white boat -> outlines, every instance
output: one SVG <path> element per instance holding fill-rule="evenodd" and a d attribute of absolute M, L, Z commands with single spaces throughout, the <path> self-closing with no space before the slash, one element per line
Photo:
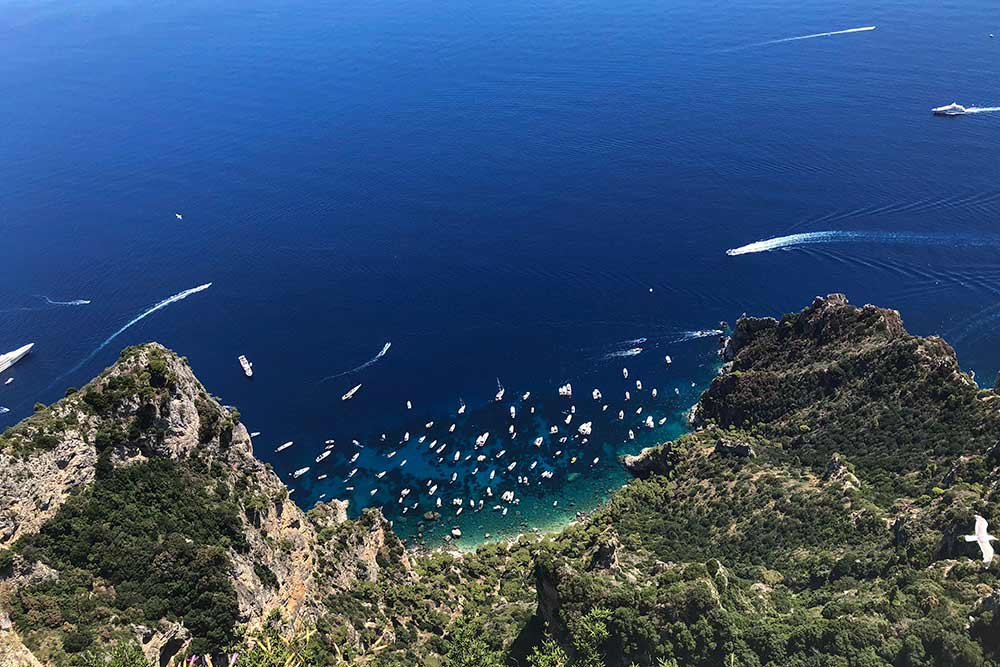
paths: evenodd
<path fill-rule="evenodd" d="M 247 377 L 253 377 L 253 364 L 249 361 L 245 355 L 241 355 L 237 358 L 244 372 Z"/>
<path fill-rule="evenodd" d="M 967 108 L 954 102 L 950 104 L 938 107 L 932 109 L 932 114 L 942 116 L 954 116 L 966 114 Z"/>
<path fill-rule="evenodd" d="M 497 382 L 498 390 L 495 396 L 495 401 L 500 402 L 503 398 L 505 392 L 504 388 L 497 377 Z"/>
<path fill-rule="evenodd" d="M 12 351 L 1 355 L 0 356 L 0 373 L 4 372 L 29 353 L 35 343 L 30 343 Z"/>
<path fill-rule="evenodd" d="M 293 441 L 289 441 L 285 443 L 276 448 L 275 452 L 280 452 L 290 447 L 293 443 Z"/>
<path fill-rule="evenodd" d="M 324 451 L 320 454 L 320 455 L 316 457 L 315 462 L 318 463 L 320 462 L 329 456 L 331 452 L 328 450 Z"/>
<path fill-rule="evenodd" d="M 342 396 L 342 400 L 345 401 L 350 400 L 361 388 L 363 384 L 358 384 Z"/>
<path fill-rule="evenodd" d="M 297 479 L 309 471 L 310 467 L 304 467 L 296 470 L 293 474 L 293 478 Z"/>
<path fill-rule="evenodd" d="M 254 431 L 256 432 L 252 432 L 248 435 L 252 438 L 256 437 L 260 435 L 260 432 L 258 431 Z"/>
<path fill-rule="evenodd" d="M 7 385 L 11 384 L 14 380 L 14 378 L 13 377 L 9 377 L 4 383 L 6 385 Z"/>

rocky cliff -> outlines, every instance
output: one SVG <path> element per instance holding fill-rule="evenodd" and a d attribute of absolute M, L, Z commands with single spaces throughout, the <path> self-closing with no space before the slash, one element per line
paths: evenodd
<path fill-rule="evenodd" d="M 979 561 L 978 548 L 962 540 L 977 513 L 1000 521 L 1000 404 L 994 390 L 978 388 L 944 340 L 909 335 L 896 311 L 853 306 L 841 295 L 830 295 L 780 319 L 741 317 L 722 351 L 725 366 L 698 403 L 693 432 L 623 460 L 636 477 L 593 513 L 558 533 L 482 547 L 473 553 L 408 553 L 377 511 L 349 521 L 344 504 L 334 501 L 304 513 L 288 500 L 284 485 L 255 457 L 238 415 L 211 398 L 181 359 L 153 344 L 130 349 L 93 383 L 23 422 L 0 438 L 0 651 L 13 663 L 68 664 L 73 654 L 124 637 L 139 642 L 153 659 L 233 642 L 242 623 L 254 628 L 278 611 L 280 628 L 303 623 L 311 628 L 306 664 L 473 667 L 532 664 L 583 667 L 632 665 L 1000 665 L 1000 578 Z"/>
<path fill-rule="evenodd" d="M 321 593 L 317 588 L 318 528 L 346 522 L 345 506 L 337 501 L 316 508 L 323 521 L 318 525 L 288 498 L 286 486 L 254 455 L 250 437 L 235 412 L 224 407 L 206 391 L 183 360 L 156 343 L 125 350 L 118 362 L 81 390 L 52 406 L 44 408 L 0 437 L 0 550 L 27 542 L 57 516 L 70 498 L 88 496 L 102 474 L 101 468 L 124 469 L 152 461 L 171 461 L 198 479 L 210 479 L 233 503 L 237 539 L 224 548 L 237 608 L 236 622 L 253 626 L 276 611 L 286 618 L 313 621 L 319 616 Z M 352 580 L 361 563 L 369 564 L 364 577 L 374 578 L 378 570 L 371 553 L 388 539 L 386 525 L 377 525 L 345 550 L 346 569 L 338 573 L 341 586 Z M 138 623 L 129 626 L 150 653 L 183 651 L 192 637 L 180 621 L 151 628 Z M 23 574 L 33 566 L 28 555 L 14 550 L 11 572 L 0 585 L 0 604 L 37 583 Z M 178 533 L 192 539 L 186 526 L 176 526 Z M 97 576 L 91 586 L 107 586 Z M 60 649 L 49 647 L 53 661 Z"/>

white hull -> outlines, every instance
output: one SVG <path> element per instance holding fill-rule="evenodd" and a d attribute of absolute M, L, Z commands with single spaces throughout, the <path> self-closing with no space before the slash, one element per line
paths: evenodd
<path fill-rule="evenodd" d="M 4 372 L 28 354 L 33 347 L 34 343 L 30 343 L 9 353 L 0 355 L 0 373 Z"/>

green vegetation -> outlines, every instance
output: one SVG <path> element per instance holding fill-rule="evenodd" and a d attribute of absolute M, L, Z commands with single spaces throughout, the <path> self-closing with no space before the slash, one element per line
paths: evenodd
<path fill-rule="evenodd" d="M 649 453 L 644 471 L 592 515 L 555 534 L 484 546 L 473 553 L 408 553 L 377 511 L 337 524 L 327 506 L 310 511 L 316 602 L 309 627 L 272 618 L 258 631 L 242 637 L 227 552 L 247 549 L 239 514 L 257 522 L 288 496 L 277 487 L 260 487 L 245 470 L 222 470 L 213 457 L 226 450 L 238 418 L 205 393 L 189 394 L 201 421 L 198 436 L 212 455 L 115 466 L 112 454 L 126 445 L 154 452 L 177 380 L 173 362 L 126 351 L 121 362 L 132 371 L 106 375 L 53 407 L 44 408 L 0 438 L 0 447 L 23 453 L 48 448 L 83 419 L 93 418 L 92 441 L 101 454 L 96 483 L 66 503 L 41 531 L 0 552 L 0 578 L 19 568 L 19 559 L 52 567 L 59 578 L 39 578 L 12 594 L 13 619 L 29 645 L 52 663 L 145 667 L 128 645 L 116 643 L 131 623 L 153 624 L 160 618 L 181 620 L 196 638 L 190 651 L 239 650 L 237 665 L 300 667 L 311 665 L 394 667 L 929 667 L 1000 667 L 1000 576 L 980 564 L 977 547 L 962 540 L 977 512 L 1000 524 L 1000 394 L 974 386 L 944 341 L 909 337 L 894 311 L 854 308 L 832 296 L 781 320 L 739 320 L 728 353 L 731 362 L 699 403 L 700 429 Z M 252 567 L 267 592 L 281 590 L 283 569 L 269 556 Z M 286 535 L 266 535 L 277 559 L 295 546 Z"/>
<path fill-rule="evenodd" d="M 105 624 L 141 623 L 154 626 L 159 618 L 182 620 L 195 637 L 195 652 L 230 644 L 237 618 L 236 595 L 229 577 L 228 548 L 243 549 L 245 539 L 238 527 L 237 508 L 227 499 L 222 486 L 182 465 L 168 460 L 157 459 L 111 470 L 85 493 L 70 499 L 38 534 L 28 536 L 18 542 L 14 551 L 29 561 L 40 561 L 60 572 L 58 578 L 21 589 L 12 600 L 13 618 L 29 640 L 40 638 L 48 628 L 62 634 L 62 651 L 76 653 L 86 649 Z"/>

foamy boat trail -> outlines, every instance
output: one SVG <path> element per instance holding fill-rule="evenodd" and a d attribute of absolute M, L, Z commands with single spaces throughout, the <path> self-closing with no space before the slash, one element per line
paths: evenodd
<path fill-rule="evenodd" d="M 182 300 L 194 294 L 208 289 L 213 284 L 210 282 L 181 292 L 167 298 L 151 306 L 128 322 L 102 342 L 93 352 L 71 369 L 55 380 L 53 384 L 64 377 L 78 370 L 91 360 L 102 350 L 116 338 L 131 327 L 150 315 L 172 304 Z"/>
<path fill-rule="evenodd" d="M 1000 111 L 1000 107 L 968 107 L 965 109 L 965 113 L 976 113 L 995 112 Z"/>
<path fill-rule="evenodd" d="M 975 247 L 1000 246 L 1000 236 L 967 234 L 944 234 L 909 232 L 855 231 L 818 231 L 782 236 L 759 241 L 727 250 L 725 254 L 732 256 L 757 253 L 782 249 L 790 249 L 809 245 L 845 242 L 866 242 L 934 245 L 946 245 L 958 247 Z"/>
<path fill-rule="evenodd" d="M 797 41 L 856 33 L 873 31 L 878 27 L 873 25 L 841 30 L 817 33 L 765 41 L 751 46 L 762 46 Z"/>
<path fill-rule="evenodd" d="M 356 367 L 346 371 L 325 377 L 319 381 L 323 382 L 358 372 L 372 365 L 381 359 L 387 353 L 391 346 L 391 342 L 386 342 L 381 351 L 368 361 Z"/>
<path fill-rule="evenodd" d="M 47 296 L 41 294 L 41 297 L 47 304 L 65 306 L 75 306 L 88 305 L 92 302 L 89 300 L 80 299 L 65 301 L 54 300 Z"/>

